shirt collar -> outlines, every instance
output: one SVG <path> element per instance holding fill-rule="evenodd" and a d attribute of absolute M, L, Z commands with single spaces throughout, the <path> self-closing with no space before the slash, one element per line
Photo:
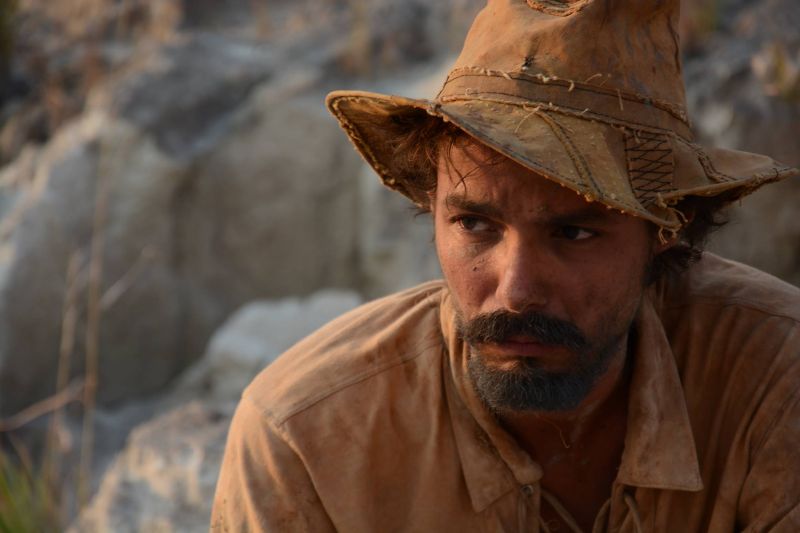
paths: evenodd
<path fill-rule="evenodd" d="M 654 292 L 647 290 L 637 318 L 638 335 L 630 387 L 628 426 L 622 458 L 616 482 L 625 485 L 657 489 L 699 491 L 703 488 L 694 441 L 683 392 L 672 350 L 652 301 Z M 500 426 L 478 398 L 468 377 L 467 366 L 468 350 L 456 333 L 455 312 L 449 292 L 445 291 L 442 299 L 440 319 L 448 357 L 444 357 L 446 394 L 466 484 L 475 510 L 479 512 L 504 495 L 522 485 L 538 483 L 542 476 L 541 468 L 516 443 L 512 436 Z"/>

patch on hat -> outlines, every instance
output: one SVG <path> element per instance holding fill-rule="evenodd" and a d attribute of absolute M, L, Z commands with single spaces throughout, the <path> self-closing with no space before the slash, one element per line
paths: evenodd
<path fill-rule="evenodd" d="M 630 182 L 635 195 L 641 204 L 646 208 L 653 204 L 659 193 L 665 193 L 673 190 L 674 163 L 673 152 L 669 138 L 664 134 L 625 129 L 625 149 L 628 165 L 628 170 Z"/>
<path fill-rule="evenodd" d="M 591 0 L 527 0 L 527 4 L 532 8 L 541 12 L 552 15 L 565 17 L 573 14 L 579 11 L 593 1 Z"/>

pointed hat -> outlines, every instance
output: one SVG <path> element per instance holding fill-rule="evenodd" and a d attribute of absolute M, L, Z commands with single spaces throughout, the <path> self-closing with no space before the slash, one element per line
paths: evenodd
<path fill-rule="evenodd" d="M 731 199 L 748 194 L 765 183 L 800 174 L 798 170 L 779 164 L 767 156 L 695 145 L 686 109 L 678 34 L 679 0 L 490 0 L 472 24 L 462 52 L 435 99 L 415 99 L 357 91 L 335 91 L 325 101 L 355 146 L 386 184 L 423 206 L 428 199 L 418 198 L 395 167 L 394 117 L 418 109 L 454 124 L 470 136 L 528 168 L 571 189 L 591 200 L 649 220 L 668 230 L 679 230 L 683 216 L 673 207 L 686 196 L 712 196 L 729 191 Z"/>

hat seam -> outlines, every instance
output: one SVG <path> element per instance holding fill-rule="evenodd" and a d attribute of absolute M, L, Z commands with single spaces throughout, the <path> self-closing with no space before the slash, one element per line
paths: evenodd
<path fill-rule="evenodd" d="M 542 171 L 546 178 L 565 185 L 570 184 L 587 186 L 584 184 L 576 184 L 571 180 L 566 178 L 559 172 L 537 161 L 532 160 L 509 147 L 499 146 L 490 139 L 486 138 L 482 133 L 465 124 L 446 115 L 446 111 L 442 111 L 448 118 L 464 131 L 492 148 L 508 155 L 518 162 L 522 162 L 529 168 Z M 589 195 L 589 200 L 604 203 L 611 202 L 615 204 L 608 207 L 615 209 L 636 213 L 660 225 L 670 225 L 667 220 L 661 219 L 643 207 L 620 198 L 611 198 L 597 189 L 598 198 L 593 198 Z M 587 194 L 580 191 L 575 192 L 587 198 Z"/>
<path fill-rule="evenodd" d="M 521 107 L 526 108 L 532 105 L 539 104 L 547 107 L 549 111 L 558 112 L 571 115 L 589 120 L 594 119 L 612 125 L 616 125 L 638 130 L 664 134 L 673 135 L 679 138 L 688 144 L 692 144 L 688 140 L 673 130 L 629 121 L 594 111 L 588 108 L 580 111 L 576 108 L 561 105 L 557 106 L 551 103 L 539 102 L 517 102 L 505 100 L 472 96 L 448 96 L 440 99 L 440 103 L 447 103 L 461 101 L 483 101 Z M 505 93 L 483 93 L 486 94 L 495 94 L 516 98 L 519 96 Z"/>
<path fill-rule="evenodd" d="M 736 182 L 741 181 L 734 177 L 720 171 L 716 168 L 708 155 L 694 143 L 687 143 L 686 144 L 696 155 L 707 176 L 714 181 L 718 183 Z"/>
<path fill-rule="evenodd" d="M 444 120 L 448 120 L 456 125 L 460 129 L 469 135 L 492 147 L 496 150 L 502 151 L 506 150 L 511 153 L 515 154 L 515 157 L 528 161 L 528 165 L 534 166 L 543 171 L 566 181 L 571 181 L 559 175 L 561 174 L 549 166 L 537 161 L 533 161 L 511 149 L 498 146 L 489 139 L 485 139 L 483 134 L 473 128 L 468 124 L 463 124 L 459 121 L 448 115 L 445 110 L 441 112 L 443 116 L 435 115 Z M 582 182 L 580 185 L 585 186 Z"/>
<path fill-rule="evenodd" d="M 731 190 L 738 189 L 742 189 L 741 193 L 738 197 L 743 197 L 768 183 L 778 181 L 786 178 L 800 175 L 800 171 L 793 167 L 774 167 L 772 171 L 755 174 L 747 178 L 739 179 L 734 179 L 733 181 L 721 182 L 696 187 L 689 189 L 677 189 L 671 192 L 662 195 L 663 200 L 669 202 L 678 201 L 688 196 L 695 196 L 714 195 Z"/>
<path fill-rule="evenodd" d="M 566 17 L 578 12 L 585 8 L 589 4 L 591 3 L 591 0 L 583 0 L 571 5 L 565 6 L 560 2 L 554 2 L 551 0 L 527 0 L 528 6 L 533 9 L 554 16 Z M 545 5 L 548 4 L 559 4 L 557 5 Z"/>
<path fill-rule="evenodd" d="M 484 102 L 510 106 L 523 109 L 541 107 L 541 111 L 552 118 L 555 113 L 576 117 L 589 121 L 594 120 L 606 124 L 639 131 L 663 134 L 689 148 L 688 152 L 696 157 L 711 183 L 704 185 L 661 192 L 656 195 L 656 203 L 647 207 L 602 194 L 597 200 L 615 209 L 640 216 L 662 227 L 674 227 L 676 223 L 668 213 L 657 214 L 657 207 L 672 210 L 669 206 L 688 196 L 714 195 L 728 190 L 741 189 L 740 196 L 744 196 L 767 183 L 797 175 L 800 171 L 774 162 L 769 170 L 756 173 L 748 171 L 744 177 L 735 177 L 719 171 L 703 147 L 688 141 L 674 131 L 633 123 L 626 120 L 605 120 L 593 117 L 588 111 L 578 112 L 571 108 L 532 103 L 526 104 L 505 99 L 449 97 L 447 102 L 360 93 L 332 94 L 329 98 L 329 107 L 341 125 L 347 132 L 353 145 L 365 158 L 381 178 L 385 185 L 400 192 L 418 205 L 424 206 L 404 185 L 404 181 L 393 176 L 391 169 L 378 159 L 358 126 L 359 121 L 350 119 L 349 104 L 381 107 L 381 113 L 391 116 L 391 109 L 417 108 L 443 120 L 451 122 L 481 142 L 490 146 L 534 170 L 539 170 L 549 178 L 572 188 L 579 194 L 584 194 L 578 189 L 586 186 L 565 177 L 563 173 L 522 155 L 510 147 L 496 144 L 479 130 L 471 127 L 469 121 L 462 123 L 456 116 L 452 116 L 444 103 L 473 102 Z M 630 178 L 625 182 L 631 187 Z"/>
<path fill-rule="evenodd" d="M 585 159 L 575 144 L 566 128 L 554 117 L 545 112 L 540 111 L 535 113 L 542 118 L 544 122 L 548 124 L 553 132 L 565 147 L 570 158 L 573 162 L 579 175 L 583 178 L 588 178 L 588 183 L 598 197 L 602 198 L 604 195 L 596 181 Z"/>
<path fill-rule="evenodd" d="M 341 101 L 372 103 L 370 98 L 357 95 L 338 96 L 330 102 L 330 107 L 339 122 L 349 134 L 350 141 L 365 157 L 387 186 L 400 192 L 409 198 L 417 205 L 421 205 L 400 182 L 391 175 L 390 170 L 377 159 L 364 140 L 359 130 L 340 108 Z M 440 108 L 437 104 L 424 106 L 423 102 L 431 104 L 425 100 L 407 104 L 424 110 L 434 116 L 453 122 L 461 129 L 478 139 L 493 146 L 497 149 L 513 154 L 515 159 L 525 161 L 528 166 L 540 169 L 554 181 L 560 182 L 573 183 L 559 172 L 546 165 L 528 158 L 511 149 L 497 146 L 475 129 L 447 115 L 446 111 L 441 110 L 437 113 L 432 110 Z M 627 211 L 638 214 L 660 225 L 668 224 L 667 221 L 658 217 L 640 205 L 632 203 L 620 198 L 609 198 L 595 186 L 598 198 L 593 199 L 602 203 L 611 202 L 618 205 L 612 207 L 622 211 Z M 500 101 L 495 103 L 509 104 L 524 108 L 525 106 L 517 103 Z M 559 112 L 558 108 L 553 107 L 552 112 Z M 574 165 L 575 160 L 570 156 Z M 671 130 L 658 130 L 668 132 Z"/>
<path fill-rule="evenodd" d="M 578 89 L 605 96 L 618 97 L 625 100 L 651 106 L 667 113 L 680 121 L 688 127 L 692 127 L 686 111 L 682 106 L 656 98 L 617 89 L 606 88 L 577 81 L 559 78 L 558 76 L 549 76 L 543 73 L 533 75 L 518 71 L 503 71 L 474 66 L 464 66 L 452 70 L 445 81 L 444 87 L 452 80 L 462 77 L 471 75 L 476 76 L 501 77 L 508 80 L 515 80 L 538 85 L 546 85 L 553 84 L 568 87 L 568 92 Z"/>
<path fill-rule="evenodd" d="M 667 135 L 637 130 L 625 129 L 624 133 L 625 143 L 625 152 L 628 165 L 628 178 L 635 197 L 644 208 L 649 208 L 653 203 L 658 201 L 659 194 L 669 192 L 674 189 L 674 151 Z M 650 158 L 658 153 L 656 159 Z"/>

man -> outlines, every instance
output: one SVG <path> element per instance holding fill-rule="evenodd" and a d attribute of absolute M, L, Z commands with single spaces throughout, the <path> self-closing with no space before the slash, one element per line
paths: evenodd
<path fill-rule="evenodd" d="M 387 184 L 433 213 L 437 251 L 445 278 L 371 303 L 337 320 L 291 349 L 261 374 L 245 392 L 232 425 L 214 507 L 212 528 L 228 531 L 713 531 L 800 531 L 800 291 L 753 269 L 706 254 L 700 261 L 698 248 L 716 221 L 717 208 L 767 183 L 799 173 L 762 156 L 693 145 L 685 111 L 677 39 L 677 0 L 490 0 L 474 23 L 462 53 L 436 100 L 428 101 L 356 92 L 333 92 L 327 103 L 359 150 Z"/>

